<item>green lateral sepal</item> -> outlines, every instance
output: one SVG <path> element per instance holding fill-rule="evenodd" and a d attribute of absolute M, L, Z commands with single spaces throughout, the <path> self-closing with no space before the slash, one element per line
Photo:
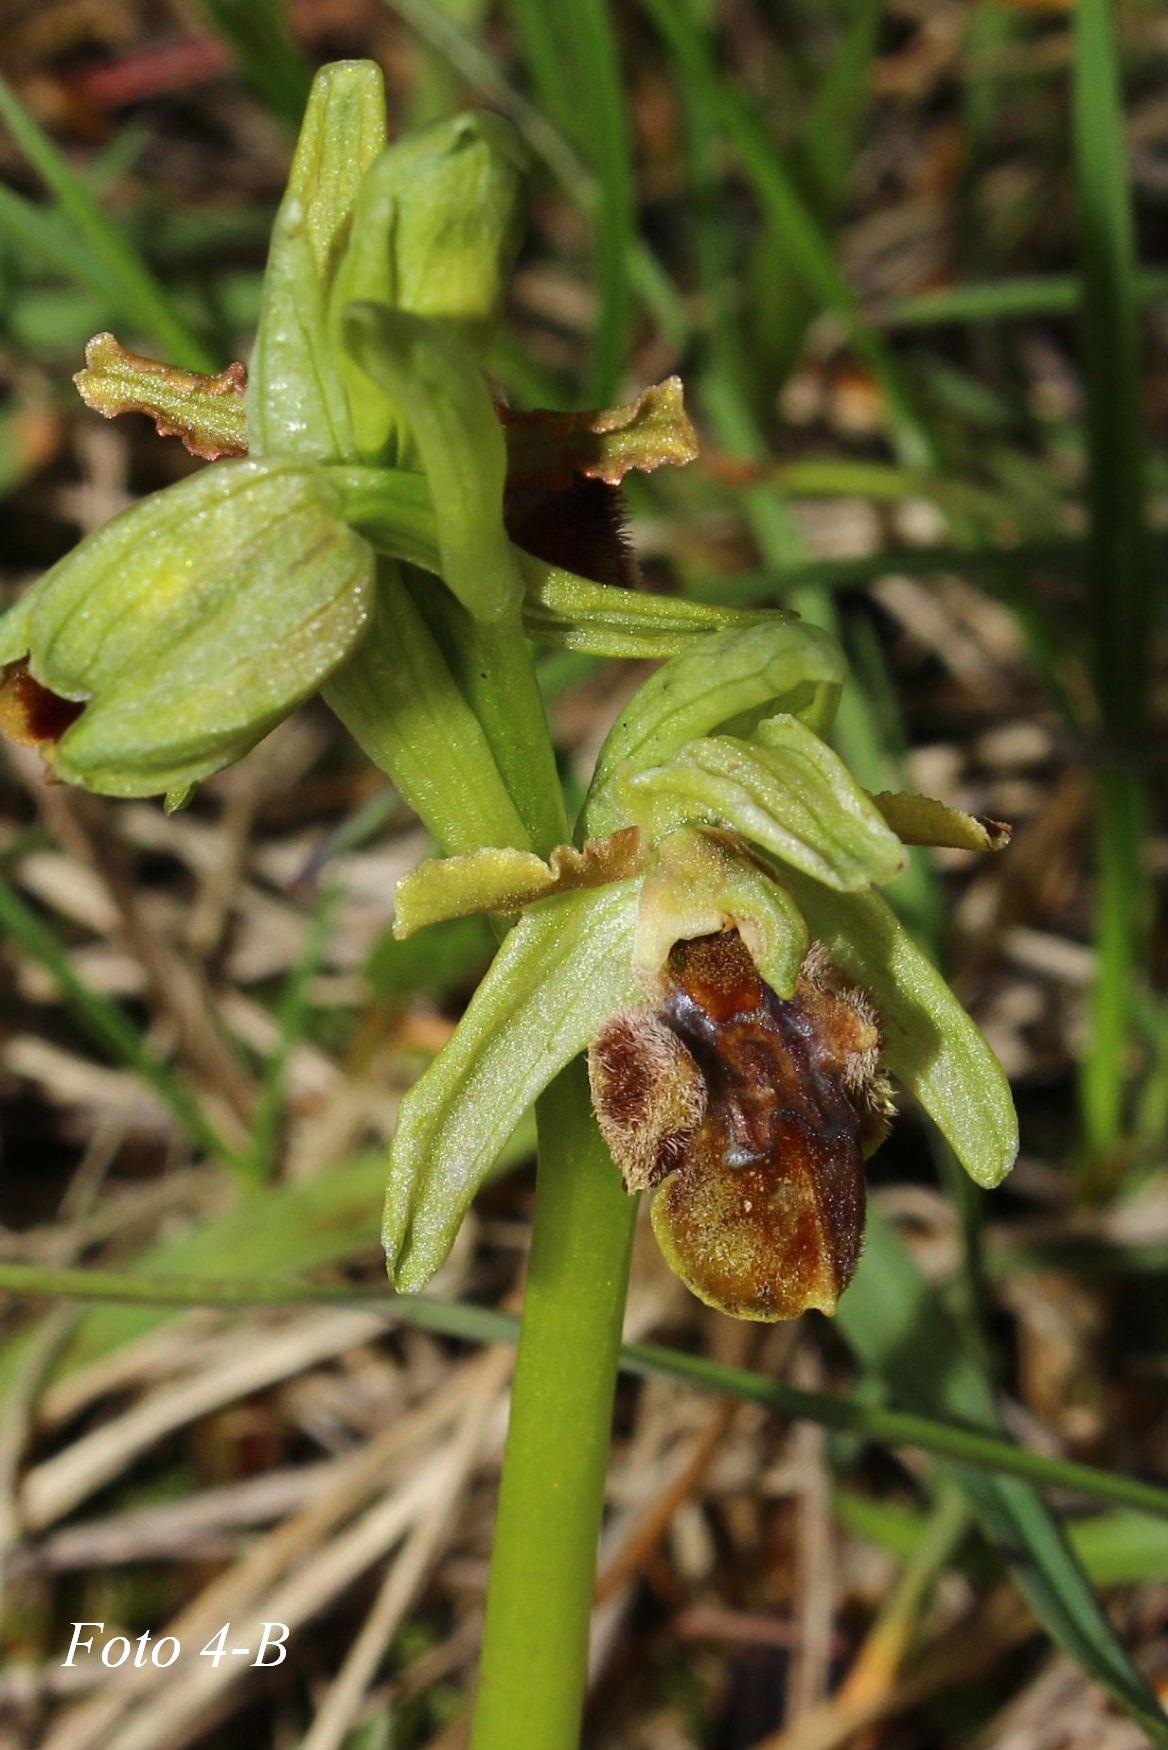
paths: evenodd
<path fill-rule="evenodd" d="M 436 840 L 451 854 L 469 853 L 483 846 L 531 846 L 527 830 L 501 775 L 484 730 L 459 687 L 438 644 L 416 606 L 396 564 L 383 558 L 378 564 L 371 623 L 359 648 L 323 691 L 326 700 L 367 755 L 390 778 Z"/>
<path fill-rule="evenodd" d="M 870 994 L 882 1021 L 884 1063 L 923 1105 L 974 1182 L 988 1189 L 997 1186 L 1012 1168 L 1018 1151 L 1018 1123 L 1006 1075 L 983 1035 L 939 973 L 883 899 L 874 891 L 840 894 L 795 871 L 784 868 L 779 878 L 789 887 L 814 939 L 821 941 L 835 963 Z"/>
<path fill-rule="evenodd" d="M 420 1290 L 446 1258 L 468 1207 L 525 1110 L 561 1069 L 587 1048 L 608 1017 L 641 994 L 631 963 L 639 882 L 628 880 L 590 892 L 566 894 L 532 908 L 506 938 L 450 1041 L 403 1100 L 391 1150 L 383 1235 L 389 1273 L 397 1289 Z"/>

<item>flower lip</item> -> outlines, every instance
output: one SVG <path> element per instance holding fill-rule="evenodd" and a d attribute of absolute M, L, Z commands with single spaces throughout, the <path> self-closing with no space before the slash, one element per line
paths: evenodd
<path fill-rule="evenodd" d="M 794 1317 L 811 1308 L 833 1312 L 857 1265 L 862 1245 L 865 1205 L 861 1106 L 847 1083 L 834 1043 L 826 1040 L 805 979 L 791 1000 L 779 998 L 760 979 L 736 931 L 679 944 L 670 959 L 669 987 L 657 1015 L 682 1041 L 704 1078 L 707 1110 L 676 1170 L 663 1180 L 652 1205 L 653 1226 L 668 1262 L 699 1298 L 736 1316 L 766 1321 Z"/>

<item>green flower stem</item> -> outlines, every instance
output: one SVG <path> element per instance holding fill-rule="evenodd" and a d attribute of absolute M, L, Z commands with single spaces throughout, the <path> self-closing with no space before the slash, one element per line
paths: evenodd
<path fill-rule="evenodd" d="M 588 1632 L 636 1200 L 626 1194 L 592 1118 L 584 1066 L 578 1061 L 562 1074 L 538 1103 L 540 1157 L 535 1226 L 492 1561 L 472 1750 L 514 1750 L 519 1721 L 524 1750 L 570 1750 L 577 1744 L 587 1674 Z"/>
<path fill-rule="evenodd" d="M 413 598 L 443 648 L 457 682 L 483 728 L 499 770 L 521 816 L 534 849 L 543 856 L 567 839 L 569 829 L 542 695 L 534 670 L 518 609 L 490 622 L 474 619 L 445 588 L 435 588 L 432 579 L 420 574 Z"/>
<path fill-rule="evenodd" d="M 515 1720 L 522 1718 L 525 1750 L 571 1750 L 576 1743 L 587 1668 L 589 1622 L 635 1209 L 595 1128 L 583 1063 L 576 1061 L 538 1101 L 540 1155 L 531 1257 L 492 1565 L 474 1740 L 475 1750 L 514 1746 Z M 454 611 L 440 620 L 441 647 L 392 561 L 383 562 L 378 613 L 362 647 L 327 688 L 326 696 L 371 758 L 390 774 L 435 837 L 452 853 L 505 843 L 547 851 L 567 834 L 544 708 L 517 617 L 483 627 Z"/>

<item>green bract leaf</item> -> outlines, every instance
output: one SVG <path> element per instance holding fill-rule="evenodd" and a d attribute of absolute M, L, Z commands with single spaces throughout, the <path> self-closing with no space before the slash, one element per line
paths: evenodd
<path fill-rule="evenodd" d="M 713 633 L 667 663 L 641 687 L 617 720 L 601 749 L 586 807 L 590 831 L 609 832 L 629 819 L 617 783 L 623 772 L 663 764 L 688 742 L 724 726 L 751 723 L 775 708 L 789 712 L 820 734 L 830 726 L 846 672 L 845 658 L 834 638 L 818 628 L 795 620 Z"/>
<path fill-rule="evenodd" d="M 236 362 L 215 376 L 168 365 L 124 349 L 111 333 L 100 333 L 90 340 L 85 349 L 86 368 L 72 378 L 84 403 L 107 419 L 125 412 L 141 412 L 154 419 L 158 436 L 179 436 L 188 452 L 210 462 L 229 455 L 245 455 L 248 450 L 247 416 L 244 398 L 247 376 L 243 365 Z"/>
<path fill-rule="evenodd" d="M 372 301 L 441 322 L 457 332 L 478 357 L 486 351 L 497 323 L 522 230 L 522 203 L 528 160 L 522 141 L 509 121 L 488 112 L 469 112 L 406 137 L 383 153 L 362 180 L 350 243 L 338 271 L 330 308 L 330 324 L 338 339 L 345 306 L 355 301 Z M 343 361 L 360 451 L 369 457 L 385 453 L 395 421 L 394 400 L 353 362 Z"/>
<path fill-rule="evenodd" d="M 372 550 L 339 519 L 337 498 L 316 470 L 291 460 L 229 460 L 141 501 L 85 540 L 33 587 L 21 605 L 30 673 L 41 686 L 86 708 L 45 754 L 59 776 L 105 794 L 136 796 L 183 789 L 238 758 L 339 666 L 353 650 L 367 624 L 374 563 Z"/>
<path fill-rule="evenodd" d="M 664 838 L 657 848 L 658 862 L 644 879 L 634 955 L 638 971 L 648 979 L 661 971 L 675 942 L 714 933 L 728 926 L 737 928 L 764 980 L 782 997 L 791 997 L 808 945 L 808 930 L 791 896 L 740 846 L 721 836 L 684 827 Z"/>
<path fill-rule="evenodd" d="M 621 787 L 630 813 L 655 838 L 693 821 L 731 830 L 835 890 L 850 891 L 893 879 L 903 865 L 903 846 L 833 751 L 794 717 L 785 714 L 760 726 L 758 743 L 723 735 L 687 743 L 667 765 L 628 773 Z"/>
<path fill-rule="evenodd" d="M 591 892 L 565 895 L 542 903 L 526 915 L 505 940 L 451 1040 L 403 1101 L 391 1150 L 384 1233 L 389 1273 L 399 1290 L 419 1290 L 444 1260 L 470 1203 L 523 1112 L 555 1075 L 589 1045 L 607 1017 L 641 994 L 631 965 L 639 883 L 629 880 Z"/>
<path fill-rule="evenodd" d="M 528 834 L 501 776 L 483 729 L 457 684 L 443 654 L 405 586 L 398 567 L 384 559 L 379 562 L 371 625 L 359 648 L 324 690 L 328 703 L 375 764 L 385 771 L 439 843 L 450 853 L 470 852 L 484 845 L 529 845 Z"/>
<path fill-rule="evenodd" d="M 871 797 L 875 806 L 903 843 L 986 851 L 1001 851 L 1009 845 L 1012 835 L 1012 826 L 1000 821 L 973 816 L 937 800 L 922 795 L 882 792 Z"/>
<path fill-rule="evenodd" d="M 1008 1083 L 999 1062 L 974 1022 L 882 897 L 873 892 L 838 894 L 790 869 L 779 877 L 792 893 L 813 935 L 848 976 L 869 992 L 882 1020 L 883 1060 L 924 1106 L 971 1177 L 985 1188 L 999 1185 L 1014 1163 L 1018 1147 L 1017 1120 Z"/>
<path fill-rule="evenodd" d="M 580 850 L 568 844 L 557 847 L 546 861 L 533 853 L 510 847 L 484 849 L 471 854 L 424 862 L 398 882 L 395 897 L 394 935 L 402 940 L 427 925 L 480 912 L 512 914 L 537 901 L 560 893 L 617 882 L 639 873 L 644 858 L 640 830 L 630 826 L 602 839 L 589 839 Z"/>
<path fill-rule="evenodd" d="M 344 324 L 347 345 L 363 369 L 388 392 L 408 423 L 430 491 L 435 517 L 441 574 L 449 587 L 474 617 L 490 620 L 518 612 L 524 588 L 517 557 L 507 536 L 502 515 L 506 467 L 505 445 L 488 390 L 473 354 L 455 335 L 424 319 L 363 302 L 349 307 Z"/>
<path fill-rule="evenodd" d="M 248 420 L 253 451 L 336 460 L 355 460 L 356 448 L 338 351 L 331 345 L 327 320 L 328 298 L 350 232 L 361 176 L 385 147 L 385 95 L 381 71 L 373 62 L 339 62 L 320 70 L 313 83 L 286 192 L 272 234 L 248 392 Z"/>

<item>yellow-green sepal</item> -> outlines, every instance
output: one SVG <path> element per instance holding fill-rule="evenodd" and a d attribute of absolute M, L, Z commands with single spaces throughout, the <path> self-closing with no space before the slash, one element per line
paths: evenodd
<path fill-rule="evenodd" d="M 322 68 L 313 82 L 286 191 L 274 224 L 263 286 L 260 320 L 246 394 L 251 451 L 337 461 L 358 459 L 339 353 L 327 327 L 330 292 L 351 230 L 359 186 L 366 170 L 386 147 L 385 84 L 379 68 L 371 61 L 348 61 Z"/>
<path fill-rule="evenodd" d="M 903 846 L 836 754 L 797 718 L 785 713 L 759 726 L 754 742 L 731 736 L 706 737 L 687 744 L 665 765 L 627 772 L 621 788 L 629 814 L 653 839 L 686 824 L 699 823 L 733 832 L 835 890 L 848 891 L 893 879 L 904 864 Z"/>
<path fill-rule="evenodd" d="M 1012 1168 L 1018 1152 L 1018 1124 L 1009 1085 L 1001 1065 L 981 1032 L 942 977 L 880 895 L 872 891 L 840 894 L 791 869 L 781 873 L 813 934 L 843 972 L 869 993 L 881 1019 L 883 1063 L 917 1097 L 974 1181 L 987 1189 L 998 1185 Z"/>
<path fill-rule="evenodd" d="M 402 1103 L 391 1149 L 383 1234 L 389 1275 L 399 1290 L 421 1289 L 446 1258 L 468 1207 L 524 1112 L 554 1077 L 589 1045 L 609 1016 L 641 994 L 632 967 L 632 942 L 636 921 L 638 881 L 628 880 L 591 892 L 566 894 L 535 906 L 508 935 L 452 1037 Z"/>
<path fill-rule="evenodd" d="M 0 669 L 20 660 L 28 654 L 28 626 L 35 586 L 24 593 L 0 618 Z"/>
<path fill-rule="evenodd" d="M 846 662 L 838 643 L 825 631 L 796 619 L 785 620 L 714 632 L 670 660 L 645 682 L 617 719 L 600 752 L 585 809 L 591 832 L 608 832 L 629 820 L 620 781 L 633 771 L 666 763 L 688 742 L 732 723 L 737 733 L 776 709 L 792 714 L 818 734 L 824 734 L 833 720 L 846 672 Z"/>

